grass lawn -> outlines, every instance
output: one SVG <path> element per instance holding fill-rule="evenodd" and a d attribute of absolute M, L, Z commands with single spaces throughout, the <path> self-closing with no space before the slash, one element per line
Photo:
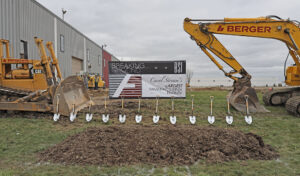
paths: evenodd
<path fill-rule="evenodd" d="M 208 126 L 207 117 L 209 113 L 209 95 L 215 96 L 214 103 L 214 115 L 216 118 L 215 127 L 228 128 L 232 128 L 248 132 L 252 132 L 263 137 L 264 142 L 273 146 L 280 153 L 280 158 L 276 160 L 266 161 L 256 161 L 252 160 L 242 161 L 237 161 L 215 164 L 210 164 L 200 161 L 190 166 L 172 166 L 159 168 L 148 165 L 139 165 L 118 167 L 90 166 L 68 165 L 49 163 L 39 163 L 37 153 L 64 140 L 68 136 L 79 132 L 90 126 L 102 126 L 100 115 L 96 115 L 94 120 L 90 123 L 86 123 L 82 114 L 73 124 L 66 119 L 54 123 L 51 118 L 24 118 L 20 115 L 14 115 L 8 118 L 0 118 L 0 176 L 9 175 L 97 175 L 205 175 L 227 175 L 257 175 L 272 176 L 276 175 L 283 176 L 300 176 L 300 118 L 295 117 L 287 114 L 284 107 L 267 107 L 272 113 L 266 113 L 252 114 L 253 120 L 253 125 L 248 125 L 244 122 L 243 113 L 232 111 L 234 118 L 233 126 L 229 126 L 225 124 L 226 106 L 226 98 L 227 91 L 222 91 L 204 90 L 195 92 L 188 92 L 187 99 L 175 100 L 175 106 L 177 119 L 177 123 L 184 124 L 189 124 L 188 117 L 190 113 L 190 101 L 191 95 L 195 95 L 195 111 L 194 113 L 197 117 L 197 125 Z M 155 100 L 147 100 L 147 107 L 142 108 L 144 124 L 151 124 Z M 160 100 L 160 111 L 159 115 L 163 118 L 159 123 L 170 123 L 167 118 L 170 114 L 170 100 Z M 116 116 L 112 118 L 109 125 L 119 124 Z M 134 123 L 134 117 L 128 117 L 126 123 Z M 259 94 L 260 100 L 263 95 Z"/>

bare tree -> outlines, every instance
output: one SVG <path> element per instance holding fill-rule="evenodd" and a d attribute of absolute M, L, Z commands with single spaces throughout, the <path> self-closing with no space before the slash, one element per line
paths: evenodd
<path fill-rule="evenodd" d="M 190 85 L 190 83 L 194 73 L 193 71 L 188 69 L 186 73 L 187 83 L 189 87 Z"/>

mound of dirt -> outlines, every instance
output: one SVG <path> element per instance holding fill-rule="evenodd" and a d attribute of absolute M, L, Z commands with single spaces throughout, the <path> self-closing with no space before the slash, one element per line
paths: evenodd
<path fill-rule="evenodd" d="M 87 165 L 85 164 L 112 166 L 115 165 L 152 164 L 161 166 L 168 165 L 189 165 L 203 159 L 209 162 L 221 162 L 233 160 L 245 160 L 249 159 L 260 160 L 268 160 L 277 158 L 279 156 L 275 150 L 270 146 L 265 144 L 260 136 L 250 133 L 245 133 L 235 130 L 210 127 L 200 127 L 187 125 L 175 126 L 167 125 L 151 126 L 125 125 L 123 126 L 106 126 L 89 128 L 82 132 L 68 138 L 61 143 L 54 146 L 39 154 L 42 161 L 49 161 L 68 164 L 76 164 Z"/>

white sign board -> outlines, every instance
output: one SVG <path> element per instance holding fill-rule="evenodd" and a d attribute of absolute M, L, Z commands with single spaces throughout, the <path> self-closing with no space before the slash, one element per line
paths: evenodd
<path fill-rule="evenodd" d="M 185 61 L 160 61 L 156 62 L 150 61 L 152 62 L 109 62 L 109 92 L 110 98 L 122 98 L 120 97 L 129 98 L 153 98 L 157 97 L 164 98 L 186 98 L 186 86 Z"/>

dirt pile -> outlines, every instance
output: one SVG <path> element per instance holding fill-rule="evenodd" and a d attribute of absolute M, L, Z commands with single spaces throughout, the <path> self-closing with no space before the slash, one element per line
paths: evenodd
<path fill-rule="evenodd" d="M 109 126 L 95 127 L 87 129 L 83 132 L 69 137 L 61 143 L 48 149 L 40 154 L 41 161 L 49 161 L 70 164 L 81 164 L 104 165 L 108 166 L 119 165 L 144 164 L 152 164 L 161 166 L 166 165 L 189 165 L 194 163 L 199 160 L 203 159 L 209 162 L 221 162 L 233 160 L 245 160 L 249 159 L 260 160 L 270 160 L 278 157 L 277 152 L 268 145 L 265 144 L 260 136 L 250 133 L 246 134 L 242 132 L 234 130 L 224 129 L 209 127 L 199 127 L 186 125 L 176 126 L 165 125 L 153 126 L 148 126 L 129 125 L 125 126 Z"/>

